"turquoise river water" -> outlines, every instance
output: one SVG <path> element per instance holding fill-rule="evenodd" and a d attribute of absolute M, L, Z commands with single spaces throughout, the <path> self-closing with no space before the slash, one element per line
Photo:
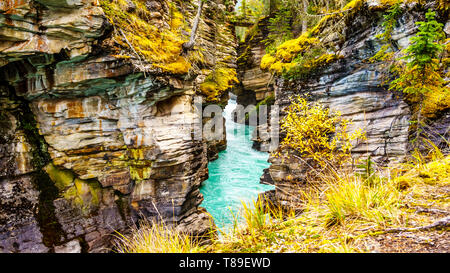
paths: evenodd
<path fill-rule="evenodd" d="M 242 206 L 242 202 L 249 203 L 257 199 L 259 193 L 274 189 L 273 186 L 260 184 L 260 179 L 264 169 L 269 167 L 268 158 L 269 154 L 252 149 L 252 145 L 251 136 L 254 129 L 253 127 L 235 123 L 231 119 L 232 112 L 236 106 L 236 101 L 230 100 L 224 111 L 224 115 L 226 119 L 227 150 L 219 153 L 219 159 L 209 163 L 209 179 L 204 182 L 200 190 L 204 196 L 204 200 L 201 206 L 205 208 L 213 217 L 218 228 L 229 228 L 233 222 L 233 213 L 238 214 Z"/>

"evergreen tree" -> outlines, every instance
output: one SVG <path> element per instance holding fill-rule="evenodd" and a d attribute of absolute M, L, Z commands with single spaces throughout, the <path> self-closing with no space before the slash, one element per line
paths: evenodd
<path fill-rule="evenodd" d="M 445 37 L 442 31 L 443 25 L 435 20 L 436 13 L 429 10 L 426 14 L 426 21 L 415 23 L 419 26 L 418 31 L 415 37 L 411 38 L 411 44 L 405 51 L 406 55 L 401 60 L 407 60 L 406 64 L 399 63 L 393 67 L 393 72 L 399 77 L 390 83 L 390 89 L 403 92 L 416 106 L 415 112 L 417 117 L 416 140 L 418 140 L 424 124 L 423 115 L 424 104 L 428 103 L 428 98 L 434 96 L 449 96 L 449 88 L 444 86 L 445 82 L 440 73 L 440 63 L 438 58 L 444 47 L 440 42 Z"/>
<path fill-rule="evenodd" d="M 435 12 L 428 11 L 426 15 L 427 21 L 415 23 L 419 26 L 419 31 L 415 37 L 411 38 L 412 43 L 406 50 L 406 55 L 402 58 L 409 61 L 406 65 L 406 69 L 401 73 L 400 77 L 392 82 L 391 89 L 400 90 L 407 94 L 418 95 L 422 95 L 427 92 L 433 91 L 437 87 L 442 86 L 443 80 L 439 73 L 439 62 L 438 58 L 444 47 L 438 42 L 445 37 L 442 32 L 443 24 L 437 22 L 435 18 Z"/>

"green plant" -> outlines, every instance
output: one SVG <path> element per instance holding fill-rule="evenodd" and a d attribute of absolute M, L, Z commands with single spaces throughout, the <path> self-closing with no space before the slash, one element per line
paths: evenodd
<path fill-rule="evenodd" d="M 394 49 L 392 43 L 392 35 L 393 31 L 397 24 L 397 20 L 402 13 L 402 10 L 400 6 L 402 0 L 400 0 L 392 6 L 383 17 L 384 17 L 384 21 L 383 21 L 382 25 L 385 31 L 375 37 L 381 40 L 382 45 L 381 49 L 369 60 L 370 62 L 381 61 L 392 61 Z"/>
<path fill-rule="evenodd" d="M 357 173 L 360 177 L 366 181 L 368 185 L 373 185 L 378 182 L 379 178 L 376 174 L 375 165 L 376 164 L 372 159 L 370 155 L 365 159 L 363 159 L 361 164 L 357 165 L 357 169 L 362 170 L 362 173 Z"/>
<path fill-rule="evenodd" d="M 286 41 L 293 38 L 292 29 L 291 24 L 292 26 L 292 14 L 291 9 L 287 8 L 288 7 L 284 7 L 277 10 L 277 11 L 269 21 L 268 27 L 269 33 L 266 39 L 262 41 L 265 45 L 266 53 L 275 53 L 277 47 Z"/>
<path fill-rule="evenodd" d="M 443 24 L 437 22 L 435 18 L 435 12 L 429 10 L 426 15 L 427 21 L 415 23 L 419 26 L 419 31 L 416 36 L 411 38 L 412 43 L 406 50 L 406 55 L 402 59 L 410 61 L 406 65 L 406 70 L 395 80 L 391 83 L 391 89 L 400 90 L 407 94 L 418 95 L 422 95 L 435 89 L 435 87 L 442 85 L 442 81 L 443 81 L 438 72 L 438 57 L 444 48 L 445 47 L 438 42 L 444 38 L 442 30 Z"/>
<path fill-rule="evenodd" d="M 418 28 L 418 32 L 415 36 L 411 38 L 411 44 L 405 51 L 405 56 L 399 58 L 391 70 L 396 77 L 390 84 L 389 90 L 399 91 L 404 93 L 409 101 L 415 104 L 416 122 L 417 127 L 415 141 L 419 139 L 424 123 L 424 117 L 431 116 L 438 111 L 450 107 L 450 89 L 446 86 L 441 74 L 439 57 L 444 48 L 441 42 L 445 36 L 442 31 L 443 25 L 435 20 L 436 13 L 430 10 L 426 14 L 426 21 L 422 22 L 417 22 Z"/>

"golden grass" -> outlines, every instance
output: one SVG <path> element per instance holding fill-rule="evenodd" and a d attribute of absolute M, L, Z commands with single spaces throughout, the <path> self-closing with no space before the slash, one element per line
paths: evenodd
<path fill-rule="evenodd" d="M 327 188 L 324 192 L 326 209 L 325 221 L 326 225 L 344 224 L 345 221 L 353 222 L 358 221 L 366 223 L 372 223 L 384 227 L 393 223 L 400 223 L 399 215 L 400 193 L 393 182 L 388 180 L 379 180 L 374 183 L 368 183 L 368 181 L 356 175 L 350 175 L 346 174 L 337 178 L 336 181 L 326 181 Z"/>
<path fill-rule="evenodd" d="M 425 157 L 416 153 L 409 163 L 382 171 L 376 171 L 369 176 L 362 175 L 357 170 L 343 169 L 325 172 L 315 177 L 321 183 L 315 183 L 316 187 L 302 192 L 302 212 L 297 214 L 272 205 L 264 205 L 261 201 L 245 204 L 239 214 L 234 216 L 235 221 L 232 229 L 227 231 L 222 230 L 220 237 L 211 237 L 211 244 L 200 246 L 187 235 L 160 224 L 153 225 L 145 224 L 139 229 L 135 228 L 130 236 L 121 236 L 117 248 L 120 253 L 191 253 L 198 252 L 221 253 L 236 253 L 323 252 L 327 253 L 348 252 L 368 252 L 364 243 L 366 239 L 383 234 L 386 229 L 391 228 L 426 225 L 432 223 L 435 219 L 416 212 L 415 207 L 430 208 L 449 209 L 448 198 L 445 189 L 450 183 L 450 156 L 445 156 L 434 146 L 434 151 Z"/>
<path fill-rule="evenodd" d="M 200 248 L 197 241 L 193 239 L 187 234 L 179 231 L 162 223 L 153 223 L 146 221 L 140 221 L 140 227 L 132 227 L 131 235 L 124 235 L 117 232 L 116 251 L 120 253 L 196 253 L 200 251 Z"/>

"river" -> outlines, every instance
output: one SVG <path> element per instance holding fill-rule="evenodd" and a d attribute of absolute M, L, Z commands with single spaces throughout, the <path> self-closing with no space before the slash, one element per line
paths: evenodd
<path fill-rule="evenodd" d="M 244 125 L 235 123 L 231 120 L 231 115 L 236 106 L 236 101 L 230 100 L 224 111 L 224 115 L 226 119 L 227 150 L 219 153 L 219 159 L 209 163 L 209 179 L 204 182 L 200 190 L 204 196 L 204 200 L 201 206 L 205 208 L 213 217 L 217 226 L 222 229 L 230 227 L 233 222 L 233 216 L 231 212 L 238 213 L 242 206 L 242 202 L 248 203 L 257 199 L 259 193 L 274 189 L 273 186 L 260 184 L 260 179 L 264 169 L 269 167 L 268 158 L 270 154 L 252 149 L 252 143 L 251 138 L 254 127 Z"/>

